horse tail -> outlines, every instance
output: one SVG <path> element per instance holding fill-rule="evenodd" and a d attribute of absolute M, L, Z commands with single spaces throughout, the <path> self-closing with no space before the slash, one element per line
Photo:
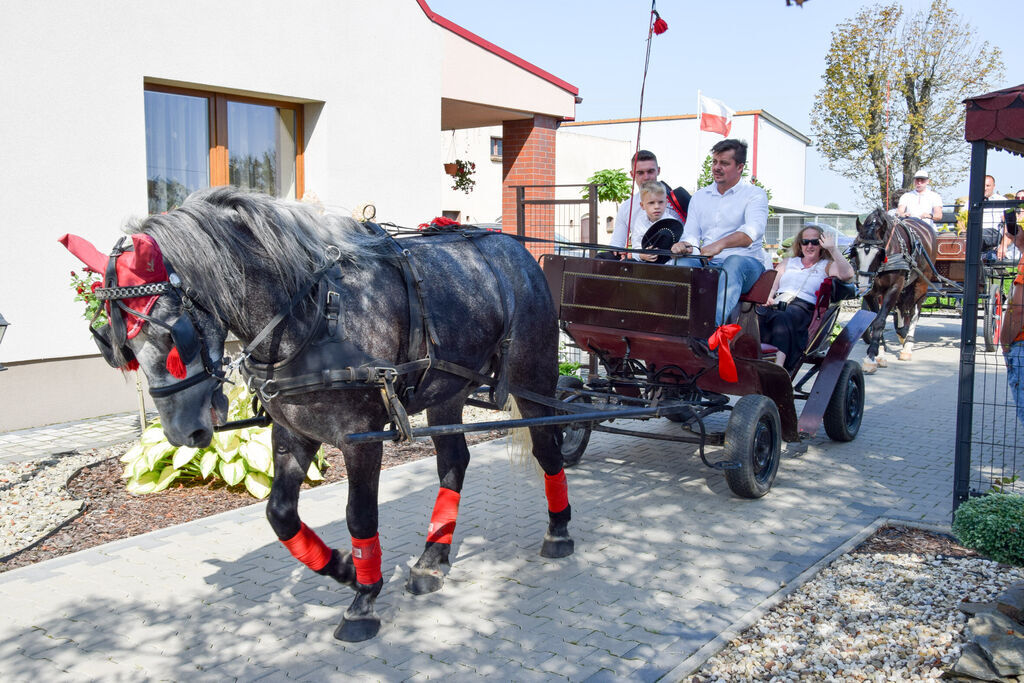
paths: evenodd
<path fill-rule="evenodd" d="M 528 427 L 516 427 L 510 429 L 506 442 L 506 446 L 510 463 L 524 469 L 534 470 L 538 478 L 542 477 L 544 473 L 537 460 L 533 456 L 533 441 Z M 512 420 L 521 420 L 523 417 L 513 396 L 509 395 L 504 408 Z M 532 461 L 534 467 L 528 467 Z"/>

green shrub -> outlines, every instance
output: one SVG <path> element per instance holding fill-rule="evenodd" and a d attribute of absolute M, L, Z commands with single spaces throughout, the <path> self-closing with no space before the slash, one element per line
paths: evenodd
<path fill-rule="evenodd" d="M 242 484 L 249 493 L 260 500 L 269 494 L 274 472 L 270 427 L 252 427 L 215 433 L 210 445 L 205 448 L 175 447 L 166 440 L 160 421 L 156 420 L 150 424 L 141 436 L 140 441 L 120 458 L 124 466 L 122 477 L 127 480 L 126 489 L 133 494 L 155 493 L 164 490 L 177 480 L 186 481 L 222 478 L 230 487 Z M 251 399 L 244 381 L 235 373 L 235 383 L 229 394 L 229 421 L 252 418 Z M 323 481 L 321 470 L 326 466 L 322 446 L 307 472 L 307 479 L 312 482 Z"/>
<path fill-rule="evenodd" d="M 579 362 L 559 361 L 559 375 L 576 376 L 577 372 L 581 366 Z"/>
<path fill-rule="evenodd" d="M 623 202 L 631 196 L 631 189 L 632 185 L 630 176 L 623 169 L 604 169 L 595 172 L 587 180 L 588 184 L 592 183 L 597 184 L 597 192 L 599 201 L 609 201 L 617 203 Z M 589 200 L 589 186 L 583 188 L 581 192 L 583 199 Z"/>
<path fill-rule="evenodd" d="M 984 496 L 968 499 L 957 508 L 952 526 L 953 532 L 961 544 L 1001 563 L 1024 566 L 1024 496 L 1004 493 L 991 493 Z"/>

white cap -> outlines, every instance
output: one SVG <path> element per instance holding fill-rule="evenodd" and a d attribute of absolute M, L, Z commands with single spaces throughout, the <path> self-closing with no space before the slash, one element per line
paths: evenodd
<path fill-rule="evenodd" d="M 925 179 L 929 179 L 929 175 L 927 171 L 922 169 L 922 170 L 917 171 L 914 176 L 914 179 L 921 178 Z"/>

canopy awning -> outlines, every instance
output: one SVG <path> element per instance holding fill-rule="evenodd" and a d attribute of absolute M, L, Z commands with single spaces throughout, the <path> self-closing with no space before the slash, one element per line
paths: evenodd
<path fill-rule="evenodd" d="M 963 100 L 966 105 L 965 139 L 969 142 L 984 141 L 991 147 L 1024 156 L 1024 84 Z"/>

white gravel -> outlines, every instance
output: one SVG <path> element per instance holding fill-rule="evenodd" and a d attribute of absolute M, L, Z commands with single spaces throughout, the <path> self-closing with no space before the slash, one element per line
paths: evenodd
<path fill-rule="evenodd" d="M 78 512 L 84 503 L 74 500 L 64 486 L 72 474 L 82 467 L 124 452 L 126 446 L 117 447 L 89 450 L 82 453 L 63 454 L 17 462 L 0 463 L 0 546 L 0 557 L 5 557 L 34 543 Z"/>
<path fill-rule="evenodd" d="M 1011 585 L 1024 581 L 1024 568 L 1012 567 L 977 558 L 955 558 L 925 554 L 845 554 L 760 619 L 686 680 L 695 683 L 755 681 L 921 681 L 937 679 L 959 659 L 967 617 L 957 609 L 960 602 L 990 602 Z"/>

